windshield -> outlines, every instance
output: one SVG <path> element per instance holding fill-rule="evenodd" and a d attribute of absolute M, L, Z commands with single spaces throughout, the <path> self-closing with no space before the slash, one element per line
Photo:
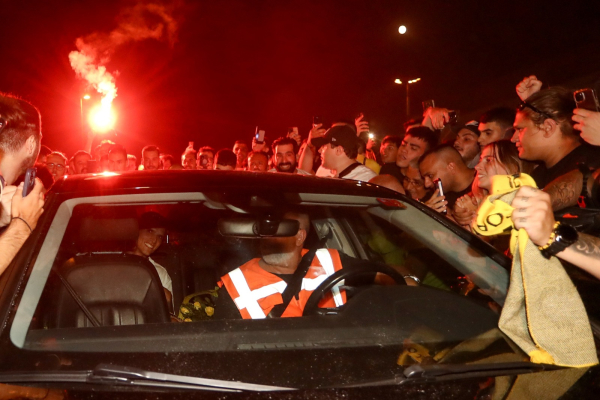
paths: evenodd
<path fill-rule="evenodd" d="M 46 235 L 19 304 L 9 335 L 14 345 L 25 350 L 97 353 L 152 353 L 225 354 L 232 352 L 263 355 L 274 351 L 341 351 L 352 353 L 363 351 L 385 368 L 407 366 L 419 361 L 419 357 L 436 358 L 437 362 L 464 363 L 464 353 L 453 350 L 462 343 L 477 343 L 481 351 L 489 351 L 489 343 L 496 343 L 494 352 L 519 354 L 496 329 L 500 309 L 506 294 L 508 271 L 408 201 L 390 207 L 388 203 L 372 197 L 287 193 L 278 195 L 237 193 L 225 197 L 208 192 L 106 196 L 70 199 L 61 204 Z M 299 250 L 294 266 L 301 265 L 301 257 L 311 250 L 325 272 L 328 256 L 333 266 L 332 273 L 305 280 L 281 318 L 266 318 L 270 308 L 259 318 L 252 312 L 251 296 L 269 302 L 272 294 L 279 296 L 292 281 L 293 271 L 283 268 L 295 248 Z M 341 269 L 349 276 L 321 293 L 311 310 L 289 311 L 319 289 L 328 276 Z M 259 298 L 250 273 L 256 273 L 274 288 L 270 294 Z M 242 270 L 253 295 L 245 296 L 234 275 Z M 474 352 L 467 359 L 482 358 Z"/>

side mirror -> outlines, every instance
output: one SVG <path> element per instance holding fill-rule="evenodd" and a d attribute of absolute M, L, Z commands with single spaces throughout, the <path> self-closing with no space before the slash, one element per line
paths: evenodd
<path fill-rule="evenodd" d="M 220 219 L 218 222 L 218 230 L 221 235 L 227 237 L 251 238 L 274 237 L 291 237 L 296 235 L 300 226 L 299 221 L 291 219 L 278 219 L 266 217 L 266 218 L 251 219 L 245 218 L 234 218 Z"/>

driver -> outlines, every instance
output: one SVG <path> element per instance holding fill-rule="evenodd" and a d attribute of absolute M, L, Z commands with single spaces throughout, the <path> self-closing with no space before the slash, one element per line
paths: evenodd
<path fill-rule="evenodd" d="M 219 284 L 221 288 L 215 308 L 215 318 L 224 318 L 265 319 L 274 306 L 283 302 L 281 295 L 290 282 L 302 258 L 309 251 L 303 248 L 310 226 L 308 214 L 293 212 L 287 212 L 283 218 L 298 220 L 300 225 L 296 236 L 261 239 L 260 245 L 261 257 L 253 259 L 222 277 Z M 334 249 L 318 249 L 302 282 L 302 288 L 292 299 L 281 317 L 301 317 L 307 301 L 312 293 L 326 278 L 342 268 L 356 268 L 368 263 L 354 259 Z M 339 307 L 346 303 L 346 292 L 337 286 L 325 294 L 318 307 Z M 375 271 L 369 281 L 373 282 Z"/>

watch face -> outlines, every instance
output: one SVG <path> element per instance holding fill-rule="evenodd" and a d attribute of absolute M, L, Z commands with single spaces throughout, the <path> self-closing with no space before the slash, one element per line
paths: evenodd
<path fill-rule="evenodd" d="M 571 244 L 577 241 L 578 237 L 578 233 L 572 226 L 562 223 L 557 227 L 556 231 L 557 241 L 563 242 L 567 244 Z"/>

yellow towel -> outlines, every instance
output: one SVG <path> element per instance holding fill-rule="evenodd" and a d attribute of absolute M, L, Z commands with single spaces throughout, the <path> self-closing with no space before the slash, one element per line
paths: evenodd
<path fill-rule="evenodd" d="M 513 176 L 496 176 L 492 178 L 492 193 L 482 204 L 473 225 L 476 232 L 482 235 L 493 235 L 511 232 L 511 241 L 510 248 L 513 258 L 509 289 L 499 322 L 499 328 L 530 356 L 532 362 L 574 367 L 584 367 L 597 364 L 598 360 L 589 321 L 579 294 L 557 258 L 553 257 L 549 260 L 543 257 L 537 246 L 531 242 L 524 228 L 518 231 L 513 228 L 511 216 L 513 209 L 510 205 L 519 187 L 526 185 L 536 187 L 535 183 L 531 177 L 525 174 Z"/>

